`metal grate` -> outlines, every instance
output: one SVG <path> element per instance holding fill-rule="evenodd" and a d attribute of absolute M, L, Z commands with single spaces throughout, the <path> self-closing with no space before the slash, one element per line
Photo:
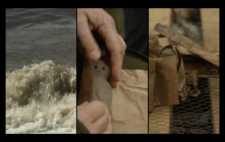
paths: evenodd
<path fill-rule="evenodd" d="M 215 125 L 215 123 L 219 123 L 219 119 L 213 119 L 213 117 L 219 113 L 219 105 L 215 106 L 212 106 L 213 102 L 211 101 L 216 101 L 217 105 L 219 101 L 219 84 L 218 86 L 216 80 L 210 82 L 207 78 L 200 78 L 199 80 L 198 87 L 201 92 L 201 94 L 197 97 L 188 97 L 188 99 L 183 102 L 182 103 L 177 105 L 173 105 L 173 126 L 172 133 L 177 134 L 210 134 L 214 133 L 213 129 L 213 125 Z M 218 98 L 217 100 L 214 98 Z"/>
<path fill-rule="evenodd" d="M 171 106 L 155 106 L 153 112 L 149 113 L 149 134 L 168 134 L 170 130 L 169 131 L 170 127 L 170 116 L 171 118 L 170 113 L 171 115 L 170 111 Z"/>
<path fill-rule="evenodd" d="M 208 134 L 219 133 L 219 78 L 209 78 L 211 79 L 203 78 L 199 78 L 198 88 L 201 92 L 198 97 L 193 97 L 189 96 L 186 100 L 177 105 L 169 106 L 164 106 L 154 107 L 153 113 L 149 113 L 149 134 L 159 134 L 161 133 L 166 134 L 170 134 Z"/>

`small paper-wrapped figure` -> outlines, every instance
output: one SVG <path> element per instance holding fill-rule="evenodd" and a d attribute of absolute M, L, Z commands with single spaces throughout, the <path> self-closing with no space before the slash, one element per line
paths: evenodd
<path fill-rule="evenodd" d="M 93 90 L 93 99 L 91 100 L 98 100 L 103 102 L 106 103 L 107 107 L 109 111 L 110 116 L 112 117 L 111 105 L 112 101 L 112 89 L 108 81 L 107 81 L 110 76 L 110 67 L 105 64 L 102 60 L 99 60 L 99 61 L 92 63 L 92 72 Z"/>

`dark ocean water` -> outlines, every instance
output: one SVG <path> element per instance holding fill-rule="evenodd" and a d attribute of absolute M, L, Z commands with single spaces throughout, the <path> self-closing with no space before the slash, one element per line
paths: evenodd
<path fill-rule="evenodd" d="M 76 9 L 6 9 L 6 133 L 76 133 L 76 49 Z"/>
<path fill-rule="evenodd" d="M 76 9 L 28 9 L 20 8 L 18 9 L 6 9 L 6 71 L 11 71 L 17 68 L 21 68 L 25 65 L 28 65 L 32 63 L 39 63 L 46 60 L 52 60 L 56 64 L 63 66 L 74 67 L 75 69 L 76 63 Z"/>

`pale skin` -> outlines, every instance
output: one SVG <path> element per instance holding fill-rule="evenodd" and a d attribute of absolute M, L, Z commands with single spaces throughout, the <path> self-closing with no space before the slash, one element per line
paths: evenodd
<path fill-rule="evenodd" d="M 112 131 L 111 118 L 109 114 L 108 109 L 105 103 L 98 101 L 93 101 L 91 102 L 85 102 L 78 106 L 77 108 L 78 120 L 88 129 L 91 134 L 108 134 L 112 133 Z"/>
<path fill-rule="evenodd" d="M 110 53 L 111 57 L 111 74 L 110 81 L 109 81 L 112 88 L 116 88 L 117 84 L 120 80 L 120 76 L 123 60 L 125 53 L 126 45 L 124 41 L 120 35 L 117 32 L 114 20 L 113 19 L 109 14 L 102 9 L 77 9 L 77 26 L 78 26 L 77 30 L 78 38 L 80 41 L 85 50 L 87 56 L 90 61 L 98 61 L 101 55 L 101 53 L 99 47 L 94 38 L 91 32 L 91 31 L 96 30 L 100 37 L 105 41 L 107 48 Z"/>
<path fill-rule="evenodd" d="M 99 35 L 105 42 L 107 48 L 111 56 L 111 76 L 109 82 L 112 88 L 116 88 L 117 84 L 120 80 L 120 76 L 124 55 L 125 57 L 126 44 L 122 38 L 117 32 L 114 20 L 109 14 L 102 9 L 81 9 L 77 8 L 77 30 L 78 38 L 85 50 L 87 56 L 90 61 L 99 61 L 101 54 L 99 47 L 94 38 L 91 31 L 96 30 Z M 92 103 L 85 102 L 78 106 L 77 116 L 78 114 L 78 120 L 82 122 L 87 129 L 88 129 L 90 133 L 112 133 L 111 118 L 109 114 L 106 106 L 103 102 L 97 101 L 90 102 Z"/>

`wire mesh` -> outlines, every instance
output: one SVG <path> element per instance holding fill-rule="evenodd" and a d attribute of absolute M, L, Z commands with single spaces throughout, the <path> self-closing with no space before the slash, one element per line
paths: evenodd
<path fill-rule="evenodd" d="M 198 88 L 201 92 L 198 97 L 192 97 L 190 96 L 184 101 L 179 104 L 171 106 L 162 106 L 154 107 L 154 111 L 151 113 L 149 113 L 149 134 L 161 134 L 159 133 L 168 134 L 210 134 L 219 133 L 219 78 L 199 78 Z"/>
<path fill-rule="evenodd" d="M 150 113 L 149 114 L 149 134 L 168 134 L 170 130 L 169 131 L 170 127 L 170 119 L 171 115 L 170 110 L 171 112 L 171 106 L 156 106 L 155 108 L 154 106 L 154 111 Z"/>

